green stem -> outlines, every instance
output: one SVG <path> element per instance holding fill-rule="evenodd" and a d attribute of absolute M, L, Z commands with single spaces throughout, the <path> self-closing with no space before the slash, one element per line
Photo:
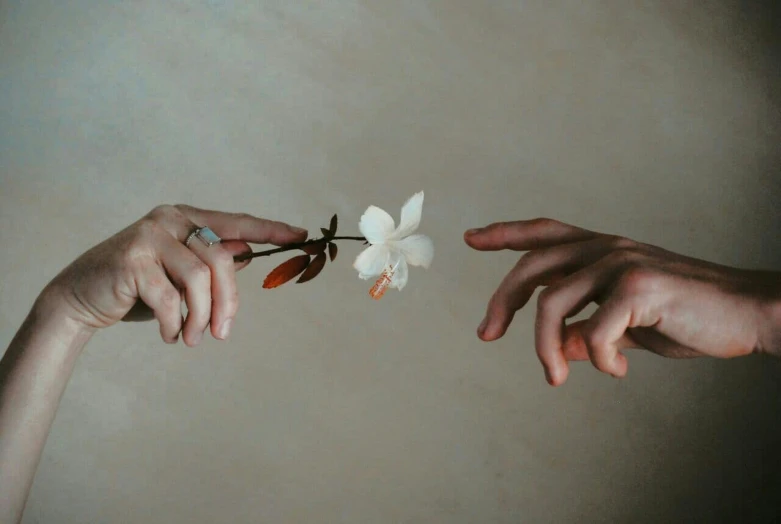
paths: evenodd
<path fill-rule="evenodd" d="M 353 236 L 336 236 L 332 237 L 320 237 L 322 238 L 308 240 L 304 242 L 289 244 L 276 248 L 263 251 L 247 253 L 235 256 L 234 257 L 234 262 L 240 262 L 259 257 L 267 256 L 288 251 L 300 249 L 306 246 L 330 242 L 338 240 L 352 240 L 366 242 L 365 237 Z"/>

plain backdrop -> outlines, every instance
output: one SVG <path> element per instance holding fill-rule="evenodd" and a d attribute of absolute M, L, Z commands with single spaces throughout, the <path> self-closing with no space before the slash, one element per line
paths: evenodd
<path fill-rule="evenodd" d="M 310 283 L 263 291 L 262 278 L 282 257 L 254 262 L 240 274 L 241 309 L 228 344 L 209 339 L 197 349 L 162 344 L 155 324 L 124 324 L 98 334 L 80 359 L 53 427 L 25 514 L 24 523 L 298 523 L 429 523 L 755 521 L 768 516 L 781 491 L 781 363 L 761 356 L 732 361 L 671 361 L 632 351 L 628 377 L 619 382 L 580 363 L 559 390 L 547 386 L 533 350 L 533 306 L 519 313 L 504 340 L 484 345 L 474 334 L 490 295 L 519 254 L 470 252 L 462 242 L 462 230 L 494 221 L 548 216 L 734 266 L 781 269 L 781 146 L 781 83 L 775 2 L 703 1 L 320 0 L 202 1 L 2 0 L 0 11 L 0 341 L 6 347 L 41 287 L 73 258 L 161 203 L 183 203 L 286 220 L 316 231 L 338 212 L 343 234 L 356 234 L 359 215 L 372 203 L 397 215 L 402 202 L 419 189 L 426 192 L 422 229 L 437 245 L 431 269 L 412 269 L 408 287 L 373 303 L 351 265 L 361 244 L 341 243 L 339 258 Z"/>

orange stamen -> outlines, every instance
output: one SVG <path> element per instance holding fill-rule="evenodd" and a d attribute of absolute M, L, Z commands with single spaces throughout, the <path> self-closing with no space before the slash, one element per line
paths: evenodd
<path fill-rule="evenodd" d="M 385 294 L 389 287 L 391 283 L 394 270 L 393 268 L 386 268 L 380 277 L 375 283 L 370 290 L 369 294 L 373 299 L 378 300 Z"/>

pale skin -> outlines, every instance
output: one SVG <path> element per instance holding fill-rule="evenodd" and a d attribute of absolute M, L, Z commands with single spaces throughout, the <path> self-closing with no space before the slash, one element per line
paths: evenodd
<path fill-rule="evenodd" d="M 229 336 L 238 301 L 235 273 L 250 262 L 234 263 L 233 256 L 250 251 L 249 243 L 284 245 L 305 240 L 307 232 L 286 224 L 245 215 L 203 210 L 187 206 L 160 206 L 138 221 L 87 252 L 60 273 L 43 291 L 0 362 L 0 522 L 16 522 L 20 520 L 39 460 L 59 403 L 79 354 L 96 330 L 110 326 L 122 320 L 141 320 L 155 318 L 159 324 L 161 337 L 166 343 L 176 343 L 180 335 L 187 346 L 197 346 L 207 328 L 213 337 L 223 340 Z M 208 225 L 224 241 L 211 247 L 193 239 L 188 249 L 183 242 L 196 225 Z M 182 317 L 182 303 L 187 305 L 187 318 Z"/>
<path fill-rule="evenodd" d="M 623 349 L 641 347 L 669 357 L 709 356 L 727 358 L 758 352 L 779 354 L 781 347 L 781 274 L 729 268 L 686 257 L 623 238 L 595 233 L 547 219 L 496 224 L 464 235 L 469 246 L 484 251 L 511 249 L 527 252 L 494 293 L 478 333 L 482 340 L 493 341 L 504 335 L 516 311 L 526 305 L 537 287 L 546 286 L 537 302 L 536 349 L 550 384 L 563 384 L 569 371 L 568 360 L 591 360 L 596 368 L 619 378 L 628 371 Z M 123 320 L 157 319 L 163 341 L 174 344 L 180 337 L 187 346 L 198 345 L 207 329 L 215 339 L 227 339 L 239 303 L 234 273 L 249 263 L 234 263 L 233 256 L 250 251 L 249 243 L 287 244 L 304 241 L 307 232 L 285 224 L 249 216 L 202 210 L 186 206 L 160 206 L 132 225 L 79 257 L 44 289 L 0 362 L 0 522 L 19 522 L 51 424 L 77 358 L 95 331 Z M 196 225 L 207 225 L 226 241 L 209 247 L 194 241 L 188 249 L 182 243 Z M 592 301 L 601 305 L 589 320 L 565 325 L 566 320 Z M 187 305 L 188 315 L 182 319 L 182 304 Z"/>

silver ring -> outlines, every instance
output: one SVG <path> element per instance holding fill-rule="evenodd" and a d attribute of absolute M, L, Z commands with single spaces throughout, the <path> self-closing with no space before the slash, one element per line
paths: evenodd
<path fill-rule="evenodd" d="M 221 238 L 214 233 L 209 227 L 203 226 L 205 227 L 197 227 L 192 230 L 187 237 L 184 243 L 188 248 L 192 240 L 192 239 L 196 237 L 200 240 L 208 247 L 221 242 Z"/>

